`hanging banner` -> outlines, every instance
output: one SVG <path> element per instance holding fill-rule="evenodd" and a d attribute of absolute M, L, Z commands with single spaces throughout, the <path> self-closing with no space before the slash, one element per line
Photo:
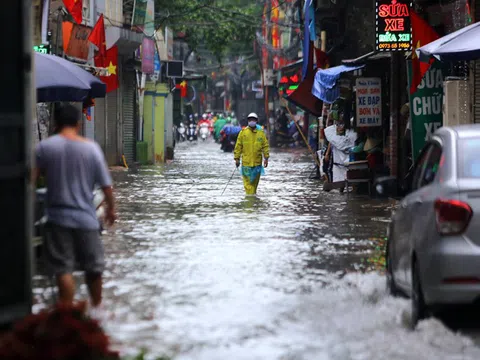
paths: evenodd
<path fill-rule="evenodd" d="M 157 50 L 155 49 L 154 68 L 154 73 L 150 75 L 150 80 L 156 82 L 160 80 L 161 76 L 161 63 Z"/>
<path fill-rule="evenodd" d="M 142 72 L 146 74 L 153 74 L 154 72 L 154 67 L 155 47 L 155 43 L 152 39 L 146 38 L 144 38 L 142 42 Z"/>
<path fill-rule="evenodd" d="M 159 57 L 161 61 L 168 61 L 168 57 L 166 41 L 164 34 L 164 33 L 160 28 L 157 32 L 156 30 L 155 36 L 156 46 L 159 53 Z"/>
<path fill-rule="evenodd" d="M 173 30 L 167 27 L 165 29 L 166 48 L 167 56 L 167 60 L 174 60 L 174 48 L 173 50 L 174 41 Z"/>
<path fill-rule="evenodd" d="M 428 70 L 417 89 L 416 92 L 410 95 L 410 120 L 412 144 L 412 156 L 414 161 L 417 158 L 426 142 L 438 128 L 442 126 L 443 120 L 442 105 L 443 107 L 443 81 L 444 77 L 443 73 L 444 69 L 439 61 L 435 61 Z M 407 62 L 409 86 L 412 80 L 412 70 L 411 61 Z"/>
<path fill-rule="evenodd" d="M 88 59 L 90 42 L 89 44 L 88 38 L 91 32 L 92 32 L 92 28 L 74 23 L 72 26 L 72 28 L 67 48 L 65 50 L 65 54 L 72 57 L 79 59 L 86 60 Z"/>
<path fill-rule="evenodd" d="M 412 8 L 412 4 L 411 0 L 376 0 L 376 51 L 410 51 L 412 47 L 412 35 L 410 15 L 410 9 Z"/>
<path fill-rule="evenodd" d="M 356 78 L 356 111 L 357 127 L 365 127 L 382 126 L 382 103 L 381 80 L 380 78 Z"/>

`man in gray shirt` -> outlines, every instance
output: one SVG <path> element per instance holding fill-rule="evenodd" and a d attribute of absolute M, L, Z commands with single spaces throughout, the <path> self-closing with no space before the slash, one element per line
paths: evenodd
<path fill-rule="evenodd" d="M 71 104 L 58 104 L 55 108 L 55 120 L 59 133 L 39 143 L 36 149 L 36 176 L 45 175 L 47 187 L 47 210 L 48 221 L 44 246 L 47 266 L 50 273 L 56 276 L 60 302 L 69 303 L 73 302 L 75 291 L 75 283 L 72 275 L 75 265 L 79 264 L 85 272 L 85 280 L 90 293 L 91 305 L 96 309 L 102 302 L 102 273 L 104 269 L 104 251 L 99 232 L 100 226 L 93 201 L 94 186 L 100 186 L 104 192 L 107 209 L 105 220 L 110 226 L 116 219 L 112 189 L 112 180 L 102 151 L 98 144 L 78 135 L 81 128 L 81 111 Z"/>

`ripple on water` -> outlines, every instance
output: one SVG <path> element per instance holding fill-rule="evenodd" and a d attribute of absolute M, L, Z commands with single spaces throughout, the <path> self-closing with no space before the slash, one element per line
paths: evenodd
<path fill-rule="evenodd" d="M 381 340 L 381 326 L 377 332 L 374 317 L 381 316 L 379 323 L 395 325 L 397 311 L 388 314 L 387 306 L 406 306 L 378 294 L 381 279 L 373 278 L 373 290 L 363 290 L 362 279 L 352 285 L 341 279 L 346 270 L 351 271 L 372 245 L 367 239 L 385 234 L 385 221 L 389 216 L 388 204 L 381 201 L 352 197 L 348 200 L 337 192 L 322 193 L 318 182 L 307 179 L 313 167 L 310 157 L 298 150 L 273 152 L 267 175 L 260 183 L 258 198 L 245 198 L 241 176 L 235 175 L 222 195 L 234 167 L 232 155 L 220 152 L 217 145 L 208 143 L 195 145 L 182 144 L 176 149 L 176 160 L 169 165 L 150 167 L 114 174 L 120 221 L 104 238 L 108 262 L 105 277 L 105 303 L 114 318 L 105 325 L 125 353 L 133 348 L 146 347 L 157 353 L 177 354 L 178 359 L 340 359 L 357 358 L 356 353 L 368 353 L 371 345 L 368 335 L 359 333 L 372 331 L 377 342 Z M 377 311 L 367 304 L 372 294 L 383 307 Z M 358 324 L 354 326 L 348 316 L 358 318 Z M 406 330 L 401 327 L 397 331 L 407 338 Z M 367 341 L 367 345 L 360 347 L 361 339 Z"/>

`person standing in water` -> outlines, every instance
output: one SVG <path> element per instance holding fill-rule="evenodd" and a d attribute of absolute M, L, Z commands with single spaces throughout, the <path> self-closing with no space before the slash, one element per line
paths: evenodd
<path fill-rule="evenodd" d="M 94 203 L 94 186 L 98 186 L 103 190 L 107 207 L 105 222 L 112 226 L 116 218 L 111 176 L 103 153 L 99 145 L 79 135 L 81 127 L 81 111 L 71 104 L 58 104 L 55 108 L 55 117 L 58 133 L 39 143 L 36 149 L 36 178 L 43 174 L 46 178 L 47 190 L 47 205 L 46 210 L 48 217 L 44 247 L 48 272 L 55 276 L 59 291 L 59 303 L 73 303 L 76 288 L 73 273 L 76 263 L 85 271 L 85 281 L 91 297 L 91 315 L 98 312 L 102 299 L 102 275 L 105 265 L 103 244 L 100 238 L 100 226 Z"/>
<path fill-rule="evenodd" d="M 257 127 L 258 121 L 258 117 L 256 113 L 250 113 L 247 118 L 248 122 L 248 126 L 241 131 L 238 136 L 234 152 L 234 158 L 237 168 L 240 166 L 240 161 L 242 162 L 241 175 L 242 173 L 246 195 L 255 195 L 260 180 L 260 176 L 264 174 L 264 168 L 268 167 L 269 159 L 269 145 L 264 131 Z"/>

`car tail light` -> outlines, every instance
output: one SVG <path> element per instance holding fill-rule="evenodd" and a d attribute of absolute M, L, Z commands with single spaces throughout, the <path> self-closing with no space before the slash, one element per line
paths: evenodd
<path fill-rule="evenodd" d="M 467 227 L 472 216 L 472 209 L 467 203 L 457 200 L 439 199 L 435 201 L 436 223 L 438 232 L 442 235 L 454 235 L 461 234 Z"/>

